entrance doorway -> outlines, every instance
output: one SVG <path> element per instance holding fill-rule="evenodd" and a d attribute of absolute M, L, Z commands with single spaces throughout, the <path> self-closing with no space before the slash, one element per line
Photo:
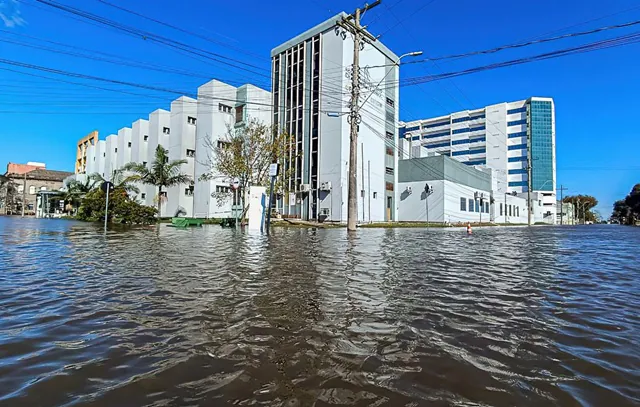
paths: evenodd
<path fill-rule="evenodd" d="M 386 212 L 386 219 L 387 221 L 391 221 L 392 220 L 391 215 L 392 212 L 391 211 L 393 202 L 393 198 L 391 197 L 387 197 Z"/>

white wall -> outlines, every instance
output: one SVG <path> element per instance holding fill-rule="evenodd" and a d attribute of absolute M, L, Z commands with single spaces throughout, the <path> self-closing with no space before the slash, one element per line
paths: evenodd
<path fill-rule="evenodd" d="M 527 206 L 526 200 L 520 196 L 514 196 L 509 194 L 499 193 L 494 193 L 494 203 L 492 207 L 494 223 L 501 223 L 524 224 L 528 222 L 526 206 Z M 509 215 L 509 206 L 511 206 L 511 215 Z"/>
<path fill-rule="evenodd" d="M 106 137 L 106 151 L 104 177 L 110 181 L 114 170 L 118 168 L 117 166 L 118 144 L 118 136 L 113 134 Z"/>
<path fill-rule="evenodd" d="M 171 123 L 171 116 L 170 112 L 162 109 L 158 109 L 151 113 L 149 117 L 149 141 L 148 148 L 150 160 L 150 164 L 154 159 L 155 150 L 159 144 L 168 149 L 170 143 L 170 134 L 166 134 L 162 131 L 165 127 L 170 129 Z M 147 197 L 151 197 L 151 204 L 156 207 L 157 192 L 158 194 L 157 188 L 148 185 L 147 190 Z M 168 217 L 167 203 L 166 201 L 162 203 L 160 217 Z"/>
<path fill-rule="evenodd" d="M 116 168 L 122 168 L 131 161 L 131 138 L 132 134 L 131 132 L 131 128 L 126 127 L 122 128 L 118 131 L 118 139 L 117 143 L 118 151 L 116 162 Z"/>
<path fill-rule="evenodd" d="M 105 170 L 106 154 L 107 149 L 105 140 L 99 140 L 96 144 L 96 159 L 95 172 L 101 174 L 103 177 L 106 176 Z"/>
<path fill-rule="evenodd" d="M 230 181 L 225 177 L 219 176 L 207 181 L 199 180 L 200 176 L 210 171 L 209 163 L 213 156 L 210 146 L 216 144 L 218 140 L 225 139 L 228 126 L 233 126 L 235 122 L 234 114 L 220 111 L 219 104 L 230 105 L 235 98 L 237 89 L 232 86 L 219 81 L 213 80 L 199 87 L 198 92 L 196 147 L 196 159 L 194 165 L 195 190 L 194 195 L 194 216 L 201 218 L 223 218 L 231 216 L 231 200 L 220 201 L 210 195 L 216 191 L 216 186 L 229 186 Z"/>
<path fill-rule="evenodd" d="M 188 163 L 181 165 L 181 171 L 190 175 L 193 179 L 194 171 L 195 156 L 188 157 L 187 150 L 195 152 L 195 144 L 196 124 L 190 124 L 188 121 L 189 116 L 197 119 L 197 100 L 183 96 L 171 103 L 171 131 L 169 141 L 169 161 L 186 159 Z M 193 217 L 193 196 L 185 194 L 185 190 L 191 186 L 187 184 L 182 184 L 168 188 L 167 210 L 168 216 L 173 216 L 179 207 L 184 208 L 187 217 Z"/>
<path fill-rule="evenodd" d="M 90 175 L 96 172 L 96 168 L 97 162 L 96 164 L 97 145 L 90 145 L 87 147 L 86 156 L 86 163 L 85 174 Z"/>
<path fill-rule="evenodd" d="M 132 124 L 131 140 L 132 144 L 130 162 L 142 163 L 147 162 L 147 166 L 149 166 L 148 157 L 148 148 L 149 140 L 144 141 L 145 136 L 148 136 L 149 130 L 149 120 L 139 119 Z M 149 206 L 153 206 L 153 196 L 147 192 L 147 186 L 140 183 L 135 184 L 139 188 L 140 192 L 137 199 L 142 203 Z"/>

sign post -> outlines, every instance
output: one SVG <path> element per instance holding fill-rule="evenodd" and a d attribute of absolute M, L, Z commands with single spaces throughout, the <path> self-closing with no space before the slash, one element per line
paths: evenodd
<path fill-rule="evenodd" d="M 425 184 L 425 193 L 426 209 L 426 213 L 427 227 L 429 227 L 429 211 L 428 200 L 429 196 L 433 193 L 433 187 L 428 184 Z"/>
<path fill-rule="evenodd" d="M 238 190 L 240 183 L 239 179 L 238 178 L 234 178 L 232 183 L 232 187 L 234 190 L 234 205 L 232 205 L 232 209 L 235 205 L 234 215 L 235 213 L 235 225 L 237 229 L 238 227 L 238 212 L 237 208 L 238 202 Z"/>
<path fill-rule="evenodd" d="M 271 178 L 268 205 L 267 210 L 266 227 L 266 231 L 268 235 L 270 231 L 271 211 L 272 206 L 274 191 L 274 187 L 276 176 L 277 178 L 279 168 L 277 163 L 271 163 L 269 169 L 269 175 Z"/>
<path fill-rule="evenodd" d="M 109 196 L 109 195 L 114 189 L 114 185 L 112 182 L 106 181 L 101 184 L 101 188 L 104 193 L 105 193 L 106 197 L 105 212 L 104 227 L 105 233 L 107 229 L 108 216 Z"/>

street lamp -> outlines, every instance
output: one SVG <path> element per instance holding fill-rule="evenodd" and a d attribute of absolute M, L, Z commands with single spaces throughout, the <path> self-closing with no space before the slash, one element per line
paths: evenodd
<path fill-rule="evenodd" d="M 476 209 L 479 200 L 480 208 L 480 226 L 482 222 L 482 213 L 484 209 L 483 201 L 484 199 L 484 193 L 475 192 L 474 195 L 474 200 L 476 200 Z"/>
<path fill-rule="evenodd" d="M 428 200 L 429 196 L 433 193 L 433 187 L 431 186 L 427 183 L 426 185 L 425 183 L 425 190 L 424 188 L 425 193 L 426 209 L 427 227 L 429 227 L 429 211 Z"/>

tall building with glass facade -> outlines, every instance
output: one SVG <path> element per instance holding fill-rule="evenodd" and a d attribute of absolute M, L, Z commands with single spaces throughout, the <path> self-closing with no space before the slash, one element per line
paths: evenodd
<path fill-rule="evenodd" d="M 534 204 L 540 207 L 541 218 L 535 220 L 555 224 L 556 212 L 556 196 L 555 111 L 553 98 L 532 97 L 530 99 L 496 104 L 473 110 L 458 112 L 445 116 L 400 123 L 399 134 L 402 141 L 402 158 L 420 157 L 432 155 L 447 155 L 468 165 L 490 168 L 492 172 L 493 193 L 498 196 L 505 193 L 521 195 L 527 193 L 530 187 L 534 197 Z M 531 163 L 531 180 L 528 179 L 528 163 Z"/>
<path fill-rule="evenodd" d="M 350 126 L 345 113 L 349 112 L 354 43 L 351 34 L 344 32 L 337 23 L 348 17 L 346 13 L 340 13 L 273 49 L 271 53 L 273 81 L 273 123 L 292 136 L 290 155 L 282 164 L 286 183 L 286 192 L 278 199 L 277 210 L 284 215 L 304 219 L 322 219 L 339 222 L 347 220 L 347 206 Z M 397 197 L 396 192 L 398 149 L 397 123 L 398 115 L 398 57 L 380 42 L 365 43 L 360 53 L 361 80 L 360 111 L 362 120 L 359 124 L 357 153 L 358 217 L 359 222 L 397 220 Z"/>

